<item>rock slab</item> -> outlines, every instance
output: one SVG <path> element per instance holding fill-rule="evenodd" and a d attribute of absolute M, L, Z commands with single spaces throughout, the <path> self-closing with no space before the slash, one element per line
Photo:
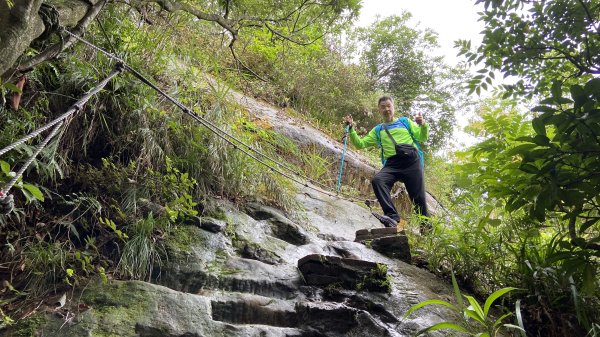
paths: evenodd
<path fill-rule="evenodd" d="M 405 235 L 397 235 L 393 236 L 390 236 L 373 239 L 371 242 L 371 248 L 376 251 L 382 254 L 392 258 L 396 258 L 407 263 L 411 263 L 412 259 L 408 239 Z"/>
<path fill-rule="evenodd" d="M 363 290 L 379 292 L 390 292 L 390 278 L 387 273 L 387 266 L 384 264 L 355 259 L 343 258 L 317 254 L 311 254 L 303 258 L 298 261 L 298 267 L 302 274 L 306 283 L 310 285 L 321 287 L 338 287 L 353 290 Z"/>
<path fill-rule="evenodd" d="M 411 264 L 411 255 L 409 242 L 404 230 L 401 230 L 397 227 L 393 228 L 386 228 L 364 229 L 356 231 L 356 235 L 355 242 L 359 242 L 364 244 L 378 252 L 389 257 L 398 259 Z"/>

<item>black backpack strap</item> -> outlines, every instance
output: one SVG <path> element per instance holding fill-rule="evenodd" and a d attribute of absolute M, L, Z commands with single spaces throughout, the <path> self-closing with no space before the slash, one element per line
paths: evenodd
<path fill-rule="evenodd" d="M 383 127 L 385 131 L 389 137 L 392 141 L 395 146 L 398 145 L 397 143 L 389 131 L 386 124 L 383 124 Z"/>

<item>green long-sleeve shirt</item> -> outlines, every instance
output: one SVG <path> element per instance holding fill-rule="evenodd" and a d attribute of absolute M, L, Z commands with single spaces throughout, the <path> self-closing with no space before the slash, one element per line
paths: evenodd
<path fill-rule="evenodd" d="M 413 145 L 415 145 L 413 140 L 409 132 L 400 120 L 408 121 L 408 125 L 411 130 L 413 135 L 417 141 L 422 142 L 426 141 L 428 137 L 429 127 L 428 123 L 424 123 L 420 126 L 408 118 L 399 118 L 393 122 L 386 124 L 389 131 L 398 144 L 403 143 Z M 359 149 L 365 148 L 373 146 L 378 146 L 377 129 L 380 129 L 379 135 L 381 140 L 381 144 L 383 149 L 383 159 L 386 160 L 390 157 L 396 154 L 394 144 L 381 125 L 373 128 L 369 132 L 365 137 L 360 137 L 352 127 L 349 133 L 350 138 L 355 147 Z"/>

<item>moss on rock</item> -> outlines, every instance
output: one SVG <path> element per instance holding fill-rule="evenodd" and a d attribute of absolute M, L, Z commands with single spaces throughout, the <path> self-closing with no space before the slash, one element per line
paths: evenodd
<path fill-rule="evenodd" d="M 47 319 L 45 313 L 37 313 L 25 319 L 17 321 L 17 323 L 8 331 L 8 336 L 21 337 L 31 337 L 36 336 L 38 331 L 41 327 L 47 323 Z"/>

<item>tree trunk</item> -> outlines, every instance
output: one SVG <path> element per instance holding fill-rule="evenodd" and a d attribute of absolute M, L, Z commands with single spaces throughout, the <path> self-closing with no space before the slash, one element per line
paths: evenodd
<path fill-rule="evenodd" d="M 42 4 L 43 0 L 16 0 L 13 7 L 10 9 L 6 0 L 0 0 L 0 73 L 2 78 L 11 77 L 18 64 L 19 57 L 24 53 L 33 41 L 41 35 L 45 30 L 45 25 L 38 13 Z M 56 0 L 45 2 L 49 5 L 53 6 L 58 11 L 60 25 L 64 27 L 70 27 L 76 25 L 86 14 L 89 7 L 97 2 L 97 0 L 90 1 L 70 0 Z"/>

